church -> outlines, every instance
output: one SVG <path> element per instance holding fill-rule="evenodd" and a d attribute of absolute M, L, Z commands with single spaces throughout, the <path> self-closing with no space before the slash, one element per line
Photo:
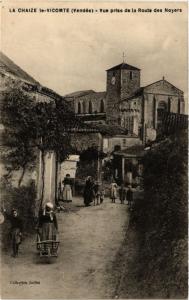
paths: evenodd
<path fill-rule="evenodd" d="M 140 138 L 143 144 L 151 140 L 155 140 L 162 121 L 163 112 L 179 114 L 184 114 L 185 109 L 184 100 L 184 92 L 163 78 L 146 86 L 141 87 L 140 80 L 141 76 L 139 68 L 128 64 L 123 61 L 121 64 L 114 66 L 106 71 L 106 92 L 95 92 L 94 90 L 78 91 L 65 96 L 65 100 L 69 102 L 72 108 L 86 123 L 101 124 L 107 124 L 126 129 L 127 137 L 134 136 Z"/>

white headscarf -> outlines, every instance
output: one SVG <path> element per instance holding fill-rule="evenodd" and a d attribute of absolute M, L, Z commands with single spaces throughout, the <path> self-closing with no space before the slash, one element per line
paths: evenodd
<path fill-rule="evenodd" d="M 46 215 L 48 213 L 52 222 L 53 218 L 53 204 L 51 202 L 47 202 L 45 205 L 44 212 L 43 210 L 43 215 Z M 50 208 L 50 211 L 47 212 L 47 208 Z"/>

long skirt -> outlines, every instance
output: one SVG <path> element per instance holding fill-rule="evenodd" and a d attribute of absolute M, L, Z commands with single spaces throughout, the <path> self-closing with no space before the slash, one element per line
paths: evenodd
<path fill-rule="evenodd" d="M 48 222 L 50 223 L 43 223 L 41 228 L 40 229 L 39 236 L 40 234 L 40 239 L 41 241 L 50 240 L 56 240 L 57 231 L 54 225 L 55 224 Z"/>
<path fill-rule="evenodd" d="M 72 201 L 72 190 L 70 185 L 68 184 L 67 183 L 64 187 L 63 192 L 63 201 L 70 202 Z"/>
<path fill-rule="evenodd" d="M 87 189 L 85 189 L 84 194 L 84 203 L 86 206 L 90 205 L 90 203 L 94 201 L 95 196 L 93 190 Z"/>

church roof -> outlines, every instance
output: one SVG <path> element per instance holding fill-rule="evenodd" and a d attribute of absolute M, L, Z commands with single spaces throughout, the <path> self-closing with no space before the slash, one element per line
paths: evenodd
<path fill-rule="evenodd" d="M 0 51 L 0 70 L 5 71 L 3 72 L 9 73 L 19 78 L 32 84 L 38 84 L 38 82 L 36 80 L 23 70 L 10 59 L 4 54 Z"/>
<path fill-rule="evenodd" d="M 121 64 L 115 66 L 111 68 L 106 70 L 107 71 L 112 71 L 121 69 L 134 70 L 140 70 L 140 69 L 125 63 L 121 63 Z"/>
<path fill-rule="evenodd" d="M 94 93 L 96 92 L 93 90 L 81 90 L 83 91 L 78 91 L 68 94 L 63 97 L 68 98 L 75 98 L 83 96 Z"/>
<path fill-rule="evenodd" d="M 144 89 L 148 88 L 149 87 L 155 85 L 153 84 L 162 83 L 166 83 L 171 87 L 177 90 L 178 90 L 178 91 L 183 93 L 183 91 L 178 88 L 166 80 L 165 80 L 163 76 L 163 79 L 157 81 L 152 83 L 145 86 L 144 85 Z"/>

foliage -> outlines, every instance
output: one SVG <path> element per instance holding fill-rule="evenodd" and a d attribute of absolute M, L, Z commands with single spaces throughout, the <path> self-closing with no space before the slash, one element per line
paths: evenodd
<path fill-rule="evenodd" d="M 53 150 L 57 153 L 57 158 L 61 163 L 71 153 L 72 149 L 70 145 L 70 130 L 80 125 L 73 113 L 70 112 L 67 105 L 64 101 L 60 102 L 53 101 L 49 103 L 45 102 L 36 103 L 36 101 L 27 94 L 20 88 L 14 88 L 6 93 L 3 100 L 2 111 L 2 123 L 4 126 L 3 137 L 3 141 L 5 152 L 2 159 L 5 161 L 6 168 L 9 173 L 14 170 L 22 169 L 23 171 L 18 185 L 20 185 L 24 175 L 26 168 L 28 169 L 32 167 L 36 158 L 34 149 L 38 148 L 43 154 L 45 150 Z"/>
<path fill-rule="evenodd" d="M 155 296 L 164 298 L 175 297 L 185 297 L 187 292 L 187 225 L 187 135 L 185 131 L 179 134 L 166 139 L 158 144 L 149 151 L 144 158 L 144 183 L 145 195 L 143 201 L 136 201 L 134 210 L 131 219 L 131 224 L 134 225 L 140 237 L 140 252 L 137 263 L 138 265 L 138 278 L 143 288 L 147 287 L 145 283 L 150 283 L 150 289 L 148 285 L 148 296 L 153 297 Z"/>
<path fill-rule="evenodd" d="M 13 170 L 17 170 L 22 169 L 23 171 L 19 183 L 20 184 L 25 172 L 26 168 L 31 168 L 35 159 L 35 153 L 33 147 L 33 142 L 35 137 L 34 122 L 34 116 L 32 112 L 34 108 L 34 104 L 31 98 L 25 95 L 21 90 L 17 89 L 13 89 L 6 94 L 4 98 L 1 115 L 2 117 L 2 123 L 5 128 L 2 135 L 3 143 L 6 147 L 2 156 L 3 160 L 6 162 L 5 166 L 9 174 Z"/>
<path fill-rule="evenodd" d="M 35 222 L 35 209 L 34 202 L 36 195 L 36 190 L 35 185 L 33 181 L 31 181 L 29 185 L 30 186 L 22 186 L 18 188 L 15 188 L 5 182 L 1 182 L 1 192 L 2 190 L 1 197 L 1 206 L 6 209 L 8 213 L 11 213 L 12 208 L 16 208 L 22 220 L 23 220 L 24 232 L 30 232 L 33 230 Z M 9 221 L 6 220 L 2 225 L 3 243 L 6 246 L 8 246 L 9 239 L 8 238 L 9 231 L 10 226 Z"/>

